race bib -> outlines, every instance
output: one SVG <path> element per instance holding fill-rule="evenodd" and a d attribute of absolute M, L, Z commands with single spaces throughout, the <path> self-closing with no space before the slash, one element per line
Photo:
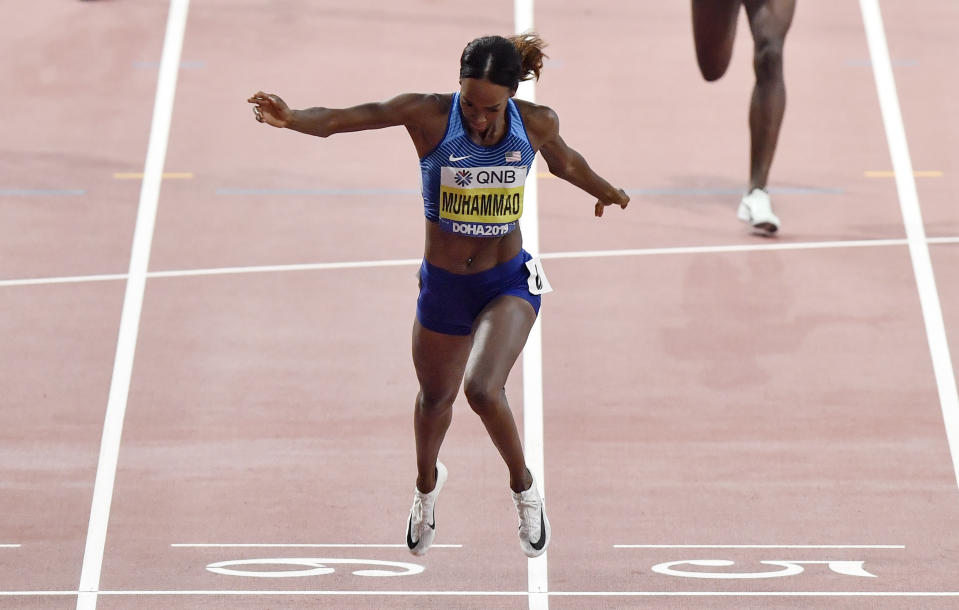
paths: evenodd
<path fill-rule="evenodd" d="M 468 168 L 441 167 L 440 182 L 439 221 L 441 228 L 451 233 L 482 237 L 498 237 L 509 233 L 517 228 L 519 219 L 522 215 L 524 188 L 527 171 L 525 166 L 496 166 Z"/>
<path fill-rule="evenodd" d="M 530 273 L 528 280 L 528 284 L 530 293 L 536 295 L 548 293 L 553 290 L 547 278 L 539 257 L 535 257 L 525 263 Z"/>

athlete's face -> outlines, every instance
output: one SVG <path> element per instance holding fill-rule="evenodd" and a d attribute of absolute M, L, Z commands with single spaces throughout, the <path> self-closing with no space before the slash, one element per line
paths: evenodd
<path fill-rule="evenodd" d="M 465 78 L 461 80 L 460 102 L 461 112 L 467 123 L 469 129 L 477 135 L 484 136 L 496 131 L 498 126 L 504 123 L 507 103 L 514 92 L 508 88 L 483 79 Z"/>

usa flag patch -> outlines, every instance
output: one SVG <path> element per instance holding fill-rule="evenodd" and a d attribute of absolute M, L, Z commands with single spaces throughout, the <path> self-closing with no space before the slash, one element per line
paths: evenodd
<path fill-rule="evenodd" d="M 505 153 L 505 162 L 521 162 L 521 151 L 510 151 Z"/>

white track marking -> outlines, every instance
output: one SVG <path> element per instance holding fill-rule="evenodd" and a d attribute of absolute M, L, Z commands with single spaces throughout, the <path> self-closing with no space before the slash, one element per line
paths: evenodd
<path fill-rule="evenodd" d="M 752 545 L 742 544 L 708 545 L 683 544 L 671 545 L 640 544 L 614 544 L 613 548 L 626 549 L 635 549 L 639 548 L 646 549 L 889 549 L 902 550 L 907 548 L 903 545 L 788 545 Z"/>
<path fill-rule="evenodd" d="M 779 243 L 771 244 L 744 244 L 720 246 L 673 247 L 636 249 L 557 252 L 540 254 L 542 259 L 562 259 L 653 256 L 795 250 L 839 249 L 846 248 L 907 246 L 909 242 L 905 239 L 877 239 L 869 240 Z M 147 273 L 147 279 L 277 272 L 379 268 L 395 266 L 417 266 L 423 261 L 419 259 L 389 259 L 364 261 L 232 267 L 159 271 Z M 127 274 L 101 274 L 95 275 L 0 280 L 0 288 L 7 287 L 125 280 Z M 959 244 L 959 237 L 937 237 L 927 239 L 928 244 Z"/>
<path fill-rule="evenodd" d="M 176 548 L 407 548 L 406 544 L 365 544 L 343 543 L 232 543 L 174 543 L 169 546 Z M 433 544 L 429 548 L 463 548 L 461 544 Z"/>
<path fill-rule="evenodd" d="M 527 465 L 536 477 L 540 493 L 546 498 L 543 421 L 542 342 L 542 312 L 533 324 L 523 351 L 523 414 L 524 448 Z M 538 198 L 537 169 L 538 164 L 535 159 L 528 171 L 528 178 L 524 189 L 523 214 L 520 222 L 525 249 L 535 256 L 539 254 Z M 546 610 L 548 606 L 548 583 L 547 552 L 534 559 L 528 559 L 529 610 Z M 534 0 L 514 0 L 515 33 L 526 33 L 534 30 Z M 516 98 L 535 103 L 535 80 L 521 82 Z"/>
<path fill-rule="evenodd" d="M 209 596 L 213 597 L 230 596 L 254 597 L 279 596 L 313 596 L 428 597 L 524 597 L 530 594 L 525 591 L 378 590 L 297 590 L 104 590 L 97 593 L 102 596 Z M 553 591 L 542 595 L 543 599 L 548 596 L 557 597 L 772 597 L 808 597 L 825 598 L 829 597 L 900 598 L 950 598 L 959 597 L 959 591 L 730 591 Z M 31 591 L 0 591 L 0 597 L 68 597 L 78 595 L 78 591 L 48 590 Z"/>
<path fill-rule="evenodd" d="M 244 273 L 301 271 L 312 270 L 330 270 L 389 267 L 394 266 L 419 266 L 422 262 L 422 258 L 417 259 L 394 259 L 367 261 L 303 264 L 278 265 L 262 267 L 242 267 L 205 269 L 181 271 L 155 272 L 150 274 L 150 278 L 174 277 Z"/>
<path fill-rule="evenodd" d="M 878 0 L 859 0 L 861 8 L 885 130 L 895 176 L 896 185 L 919 297 L 944 423 L 946 435 L 951 455 L 954 475 L 959 485 L 959 398 L 938 294 L 920 207 L 915 181 L 881 14 Z"/>
<path fill-rule="evenodd" d="M 154 228 L 174 102 L 178 69 L 190 0 L 171 0 L 160 67 L 156 96 L 135 228 L 112 377 L 105 417 L 82 567 L 77 605 L 77 610 L 94 610 L 96 606 L 123 424 L 127 403 Z"/>
<path fill-rule="evenodd" d="M 65 276 L 57 277 L 32 278 L 24 279 L 4 280 L 0 281 L 0 287 L 11 287 L 62 284 L 67 283 L 83 283 L 103 281 L 115 281 L 127 279 L 127 274 L 101 274 L 99 275 Z"/>
<path fill-rule="evenodd" d="M 693 591 L 627 592 L 550 592 L 551 596 L 590 597 L 734 597 L 882 597 L 959 597 L 959 592 L 954 591 L 940 592 L 925 591 L 921 592 L 891 591 L 799 591 L 788 592 L 756 591 Z"/>
<path fill-rule="evenodd" d="M 647 256 L 689 254 L 713 254 L 766 251 L 809 250 L 864 247 L 899 246 L 907 245 L 907 240 L 901 239 L 879 239 L 875 240 L 865 240 L 760 244 L 738 244 L 722 246 L 700 246 L 607 250 L 548 253 L 541 257 L 545 259 L 618 257 L 623 256 Z"/>

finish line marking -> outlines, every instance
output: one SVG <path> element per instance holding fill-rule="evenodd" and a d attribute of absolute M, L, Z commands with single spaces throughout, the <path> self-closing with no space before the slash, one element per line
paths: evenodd
<path fill-rule="evenodd" d="M 176 548 L 407 548 L 405 544 L 375 544 L 331 543 L 229 543 L 174 543 L 169 546 Z M 462 544 L 434 544 L 429 548 L 463 548 Z"/>
<path fill-rule="evenodd" d="M 689 544 L 667 545 L 643 544 L 614 544 L 612 548 L 627 549 L 634 549 L 638 548 L 649 549 L 889 549 L 902 550 L 907 548 L 903 545 L 760 545 L 735 544 L 719 545 L 701 545 Z"/>
<path fill-rule="evenodd" d="M 99 590 L 92 593 L 104 596 L 301 596 L 352 596 L 426 597 L 431 596 L 456 597 L 525 597 L 531 594 L 526 591 L 496 591 L 394 590 L 301 590 Z M 944 597 L 948 598 L 959 597 L 959 591 L 731 591 L 550 591 L 541 597 L 703 597 L 862 597 L 877 598 Z M 47 590 L 31 591 L 0 591 L 0 597 L 70 597 L 85 593 L 78 591 Z"/>

